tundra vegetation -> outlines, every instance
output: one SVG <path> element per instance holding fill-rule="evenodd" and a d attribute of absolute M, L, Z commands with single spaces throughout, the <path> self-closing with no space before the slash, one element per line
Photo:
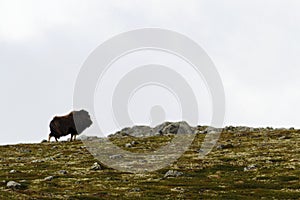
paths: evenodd
<path fill-rule="evenodd" d="M 201 149 L 201 145 L 205 135 L 205 126 L 197 126 L 195 130 L 195 139 L 189 149 L 177 161 L 162 169 L 150 173 L 134 174 L 118 171 L 102 164 L 92 156 L 81 141 L 41 143 L 37 144 L 23 144 L 0 146 L 0 199 L 143 199 L 266 199 L 300 199 L 300 130 L 290 129 L 233 127 L 224 128 L 218 143 L 209 155 L 200 160 L 198 153 Z M 121 132 L 108 138 L 115 144 L 129 151 L 136 152 L 150 152 L 165 144 L 173 138 L 172 134 L 164 134 L 147 137 L 135 137 Z"/>

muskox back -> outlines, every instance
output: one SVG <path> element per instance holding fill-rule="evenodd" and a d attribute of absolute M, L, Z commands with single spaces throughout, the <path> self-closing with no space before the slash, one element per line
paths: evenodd
<path fill-rule="evenodd" d="M 87 128 L 92 124 L 92 122 L 89 115 L 87 111 L 83 110 L 79 110 L 81 111 L 73 111 L 68 114 L 69 115 L 62 116 L 58 116 L 54 117 L 50 123 L 50 132 L 48 141 L 50 141 L 50 137 L 55 137 L 56 141 L 61 137 L 66 135 L 71 134 L 71 142 L 73 138 L 74 135 L 76 140 L 76 135 L 80 134 Z"/>

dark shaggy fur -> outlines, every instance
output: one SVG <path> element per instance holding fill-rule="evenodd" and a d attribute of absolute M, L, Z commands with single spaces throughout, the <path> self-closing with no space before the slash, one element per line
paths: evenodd
<path fill-rule="evenodd" d="M 69 115 L 61 116 L 55 116 L 50 123 L 50 131 L 51 131 L 49 135 L 48 141 L 50 141 L 51 137 L 54 137 L 57 142 L 60 137 L 70 134 L 71 134 L 71 140 L 69 141 L 72 141 L 74 135 L 74 140 L 76 140 L 76 136 L 80 134 L 87 128 L 92 124 L 90 117 L 88 112 L 84 110 L 79 110 L 81 111 L 73 111 L 68 114 Z"/>

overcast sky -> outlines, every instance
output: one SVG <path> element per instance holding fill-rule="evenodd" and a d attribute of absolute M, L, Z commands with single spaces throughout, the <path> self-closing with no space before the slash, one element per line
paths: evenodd
<path fill-rule="evenodd" d="M 2 112 L 0 116 L 1 132 L 0 144 L 27 142 L 38 142 L 46 138 L 49 132 L 48 124 L 54 115 L 65 114 L 72 110 L 74 85 L 81 66 L 92 51 L 103 42 L 115 35 L 130 30 L 147 27 L 157 27 L 176 31 L 189 37 L 200 44 L 214 62 L 223 82 L 226 98 L 226 114 L 225 125 L 269 126 L 278 127 L 300 127 L 300 93 L 299 89 L 300 83 L 300 0 L 229 0 L 223 1 L 212 0 L 202 1 L 198 0 L 188 1 L 177 0 L 137 1 L 124 0 L 116 1 L 63 1 L 59 0 L 45 1 L 30 1 L 0 0 L 0 88 L 1 94 L 0 103 Z M 137 96 L 136 101 L 141 97 Z"/>

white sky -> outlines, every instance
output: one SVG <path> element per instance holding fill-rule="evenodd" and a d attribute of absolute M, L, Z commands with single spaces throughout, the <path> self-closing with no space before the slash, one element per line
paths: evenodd
<path fill-rule="evenodd" d="M 74 84 L 78 73 L 82 64 L 90 53 L 104 41 L 117 34 L 134 29 L 148 27 L 158 27 L 173 30 L 186 35 L 201 45 L 215 63 L 223 82 L 226 96 L 226 116 L 225 125 L 270 126 L 277 127 L 300 127 L 300 94 L 299 90 L 300 82 L 300 1 L 296 0 L 230 0 L 222 1 L 210 0 L 202 1 L 198 0 L 190 1 L 173 0 L 155 1 L 73 1 L 30 1 L 0 0 L 0 87 L 1 95 L 0 102 L 2 114 L 0 115 L 1 131 L 0 144 L 24 142 L 38 142 L 46 138 L 49 132 L 48 124 L 54 115 L 66 114 L 72 109 Z"/>

